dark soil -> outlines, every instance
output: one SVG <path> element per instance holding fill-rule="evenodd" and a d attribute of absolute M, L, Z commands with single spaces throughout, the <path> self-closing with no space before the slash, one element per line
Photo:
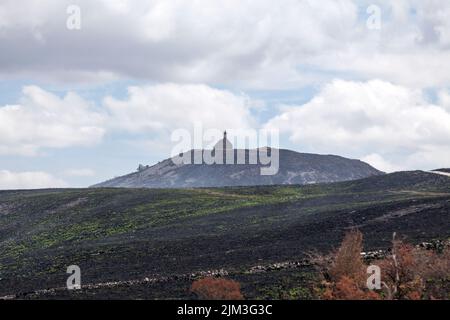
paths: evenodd
<path fill-rule="evenodd" d="M 213 189 L 81 189 L 0 192 L 0 296 L 26 293 L 42 289 L 64 287 L 68 276 L 65 271 L 69 265 L 80 265 L 83 284 L 139 279 L 169 277 L 171 281 L 159 281 L 134 285 L 124 285 L 74 292 L 60 291 L 18 297 L 27 298 L 101 298 L 168 299 L 191 298 L 188 288 L 192 280 L 176 276 L 207 270 L 224 269 L 230 272 L 229 277 L 240 281 L 246 297 L 265 299 L 307 299 L 312 297 L 309 283 L 315 275 L 310 268 L 249 274 L 245 271 L 256 265 L 299 260 L 310 250 L 327 251 L 339 245 L 343 235 L 349 228 L 358 227 L 365 235 L 365 250 L 388 249 L 393 231 L 413 243 L 435 239 L 447 239 L 450 235 L 450 178 L 422 172 L 405 172 L 348 182 L 303 186 L 280 186 L 240 187 Z"/>

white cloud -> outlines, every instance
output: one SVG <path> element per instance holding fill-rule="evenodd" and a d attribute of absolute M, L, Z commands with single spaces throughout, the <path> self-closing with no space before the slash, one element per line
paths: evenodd
<path fill-rule="evenodd" d="M 360 160 L 365 162 L 380 170 L 384 172 L 392 172 L 401 171 L 401 167 L 399 166 L 394 165 L 391 163 L 387 161 L 381 156 L 378 154 L 374 153 L 363 157 Z"/>
<path fill-rule="evenodd" d="M 439 104 L 446 108 L 446 109 L 450 111 L 450 96 L 449 92 L 445 91 L 446 90 L 441 90 L 438 94 Z"/>
<path fill-rule="evenodd" d="M 336 80 L 324 87 L 318 95 L 304 105 L 284 107 L 283 112 L 266 123 L 267 128 L 277 128 L 288 135 L 291 141 L 300 144 L 303 149 L 314 152 L 333 153 L 369 160 L 389 171 L 399 169 L 414 169 L 419 168 L 430 169 L 440 166 L 447 166 L 450 152 L 450 110 L 442 106 L 428 102 L 420 91 L 377 80 L 366 82 L 357 82 Z"/>
<path fill-rule="evenodd" d="M 131 132 L 153 132 L 164 133 L 178 128 L 189 129 L 196 123 L 200 123 L 206 128 L 220 129 L 235 128 L 250 128 L 252 124 L 252 119 L 250 111 L 253 105 L 249 98 L 244 95 L 236 95 L 228 91 L 216 89 L 203 85 L 160 84 L 151 86 L 133 87 L 128 88 L 128 97 L 124 100 L 119 100 L 112 97 L 105 98 L 103 103 L 110 114 L 109 126 L 113 128 L 125 130 Z"/>
<path fill-rule="evenodd" d="M 5 170 L 0 170 L 0 190 L 28 189 L 55 188 L 67 187 L 67 185 L 64 181 L 60 180 L 45 172 L 13 172 Z"/>
<path fill-rule="evenodd" d="M 25 87 L 19 104 L 0 107 L 0 154 L 9 155 L 35 156 L 41 154 L 43 150 L 50 148 L 67 148 L 77 146 L 93 146 L 100 143 L 106 134 L 145 134 L 144 139 L 161 145 L 167 150 L 171 131 L 179 128 L 191 130 L 195 124 L 200 124 L 206 129 L 210 128 L 222 130 L 251 128 L 254 124 L 250 109 L 260 107 L 260 101 L 255 101 L 244 95 L 238 95 L 226 90 L 221 90 L 202 85 L 159 84 L 155 85 L 128 87 L 129 95 L 124 99 L 117 99 L 111 96 L 105 97 L 101 105 L 97 106 L 74 93 L 70 92 L 61 98 L 36 86 Z M 73 172 L 68 175 L 88 174 L 86 172 Z"/>
<path fill-rule="evenodd" d="M 102 128 L 103 116 L 93 110 L 93 106 L 74 93 L 69 92 L 65 97 L 61 98 L 36 86 L 28 86 L 23 89 L 23 97 L 18 105 L 7 105 L 0 108 L 0 154 L 36 155 L 43 148 L 61 148 L 73 146 L 89 146 L 98 143 L 104 135 L 104 129 Z"/>
<path fill-rule="evenodd" d="M 446 86 L 450 80 L 450 23 L 448 17 L 450 13 L 450 2 L 446 0 L 377 1 L 382 10 L 382 30 L 370 30 L 366 28 L 366 9 L 373 1 L 339 0 L 323 0 L 319 2 L 307 0 L 214 1 L 204 0 L 195 1 L 165 0 L 142 1 L 138 0 L 97 1 L 83 0 L 76 1 L 82 11 L 82 30 L 70 31 L 65 28 L 67 16 L 66 9 L 72 0 L 23 0 L 19 7 L 16 1 L 3 0 L 0 6 L 0 37 L 2 44 L 0 55 L 0 69 L 3 75 L 26 76 L 65 82 L 107 81 L 119 77 L 129 77 L 160 82 L 186 82 L 220 84 L 256 88 L 293 88 L 347 75 L 360 79 L 379 78 L 396 83 L 421 87 Z"/>

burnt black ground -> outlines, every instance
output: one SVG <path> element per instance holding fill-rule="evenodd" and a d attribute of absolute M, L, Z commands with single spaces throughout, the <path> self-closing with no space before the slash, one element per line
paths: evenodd
<path fill-rule="evenodd" d="M 254 275 L 247 274 L 246 270 L 255 265 L 302 259 L 306 252 L 313 250 L 326 251 L 338 245 L 345 231 L 356 226 L 365 234 L 365 250 L 389 248 L 393 231 L 413 243 L 435 239 L 447 239 L 450 235 L 450 178 L 420 171 L 398 173 L 348 182 L 303 186 L 280 186 L 240 187 L 209 189 L 78 189 L 0 192 L 0 295 L 16 294 L 66 285 L 66 267 L 75 263 L 81 267 L 83 284 L 181 275 L 199 271 L 225 269 L 231 272 L 230 277 L 240 281 L 247 298 L 307 298 L 311 296 L 307 283 L 314 276 L 311 270 L 285 270 Z M 62 292 L 26 297 L 33 298 L 133 298 L 164 299 L 190 298 L 188 290 L 190 282 L 181 277 L 172 281 L 141 285 L 85 290 L 75 293 Z"/>

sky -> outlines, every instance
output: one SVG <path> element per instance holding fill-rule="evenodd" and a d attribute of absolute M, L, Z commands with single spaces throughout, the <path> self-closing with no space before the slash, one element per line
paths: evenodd
<path fill-rule="evenodd" d="M 204 128 L 227 129 L 280 130 L 280 147 L 303 152 L 338 155 L 365 161 L 385 172 L 420 169 L 427 170 L 450 166 L 450 4 L 449 0 L 378 0 L 276 0 L 150 0 L 21 0 L 1 0 L 0 5 L 0 189 L 63 187 L 85 187 L 104 180 L 134 171 L 140 163 L 151 165 L 169 157 L 174 144 L 170 135 L 179 128 L 191 129 L 199 122 Z"/>

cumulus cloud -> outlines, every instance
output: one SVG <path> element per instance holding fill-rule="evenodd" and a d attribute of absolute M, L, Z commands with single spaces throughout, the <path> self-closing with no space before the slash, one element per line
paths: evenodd
<path fill-rule="evenodd" d="M 61 98 L 36 86 L 25 87 L 19 104 L 0 107 L 0 154 L 31 156 L 39 155 L 41 151 L 47 148 L 65 148 L 77 146 L 93 146 L 101 142 L 106 134 L 147 134 L 146 139 L 151 135 L 155 143 L 162 137 L 165 137 L 164 144 L 169 142 L 170 132 L 178 128 L 191 130 L 198 123 L 206 129 L 211 128 L 220 130 L 234 128 L 244 129 L 251 128 L 254 122 L 250 109 L 258 106 L 258 101 L 252 100 L 244 94 L 235 94 L 226 90 L 221 90 L 202 85 L 160 84 L 155 85 L 129 87 L 127 98 L 119 99 L 109 96 L 105 97 L 100 105 L 96 105 L 71 92 Z"/>
<path fill-rule="evenodd" d="M 447 165 L 450 153 L 450 110 L 444 106 L 429 102 L 420 90 L 412 89 L 377 80 L 362 82 L 336 80 L 326 86 L 309 102 L 300 106 L 284 106 L 281 113 L 266 124 L 267 128 L 276 128 L 287 134 L 292 142 L 299 144 L 305 150 L 326 153 L 333 153 L 364 159 L 389 171 L 400 169 L 432 168 Z"/>
<path fill-rule="evenodd" d="M 299 81 L 300 77 L 295 70 L 298 57 L 340 45 L 337 35 L 341 40 L 352 31 L 351 27 L 357 17 L 357 10 L 350 0 L 327 0 L 319 5 L 312 1 L 287 0 L 281 3 L 270 1 L 210 1 L 204 0 L 193 2 L 174 0 L 156 0 L 144 2 L 136 0 L 122 1 L 77 1 L 82 13 L 82 27 L 80 31 L 70 31 L 65 28 L 67 16 L 66 9 L 74 1 L 64 0 L 27 0 L 19 9 L 14 1 L 6 0 L 0 6 L 6 18 L 0 31 L 3 49 L 0 54 L 0 70 L 10 73 L 31 74 L 37 77 L 53 77 L 61 81 L 74 79 L 73 73 L 80 76 L 82 81 L 91 74 L 110 72 L 121 75 L 158 81 L 227 82 L 243 82 L 255 85 L 260 84 L 262 74 L 266 80 L 276 84 L 274 77 L 291 81 Z"/>
<path fill-rule="evenodd" d="M 6 170 L 0 170 L 0 190 L 28 189 L 55 188 L 67 187 L 67 185 L 64 181 L 60 180 L 45 172 L 13 172 Z"/>
<path fill-rule="evenodd" d="M 360 160 L 370 164 L 376 168 L 382 171 L 387 172 L 392 172 L 401 171 L 401 166 L 395 165 L 391 163 L 385 159 L 380 155 L 376 153 L 372 153 L 361 158 Z"/>
<path fill-rule="evenodd" d="M 18 105 L 8 105 L 0 107 L 0 154 L 36 155 L 43 148 L 61 148 L 75 146 L 89 146 L 99 142 L 105 133 L 102 127 L 103 116 L 94 110 L 92 105 L 74 93 L 69 92 L 65 97 L 61 98 L 36 86 L 28 86 L 23 89 L 23 96 Z"/>
<path fill-rule="evenodd" d="M 70 0 L 23 0 L 20 7 L 14 0 L 4 0 L 0 5 L 0 39 L 2 43 L 0 54 L 0 70 L 3 75 L 28 76 L 62 82 L 108 81 L 120 76 L 159 82 L 187 82 L 221 84 L 253 88 L 293 88 L 312 83 L 326 81 L 332 77 L 350 74 L 361 79 L 379 78 L 400 84 L 426 87 L 446 85 L 450 80 L 449 50 L 450 38 L 450 24 L 447 18 L 450 13 L 450 4 L 447 0 L 377 1 L 381 8 L 382 18 L 382 30 L 368 30 L 366 9 L 373 1 L 337 0 L 310 1 L 306 0 L 215 1 L 203 0 L 198 1 L 160 0 L 147 1 L 133 0 L 100 1 L 80 0 L 74 2 L 81 7 L 82 27 L 79 31 L 66 30 L 67 6 L 75 3 Z"/>
<path fill-rule="evenodd" d="M 121 100 L 110 97 L 105 98 L 103 104 L 110 114 L 110 126 L 117 129 L 121 129 L 130 132 L 165 132 L 179 128 L 186 129 L 191 129 L 194 124 L 199 123 L 206 128 L 220 129 L 233 128 L 250 128 L 253 121 L 250 111 L 254 103 L 245 95 L 236 95 L 226 90 L 221 90 L 202 85 L 160 84 L 156 85 L 128 88 L 128 98 Z"/>

